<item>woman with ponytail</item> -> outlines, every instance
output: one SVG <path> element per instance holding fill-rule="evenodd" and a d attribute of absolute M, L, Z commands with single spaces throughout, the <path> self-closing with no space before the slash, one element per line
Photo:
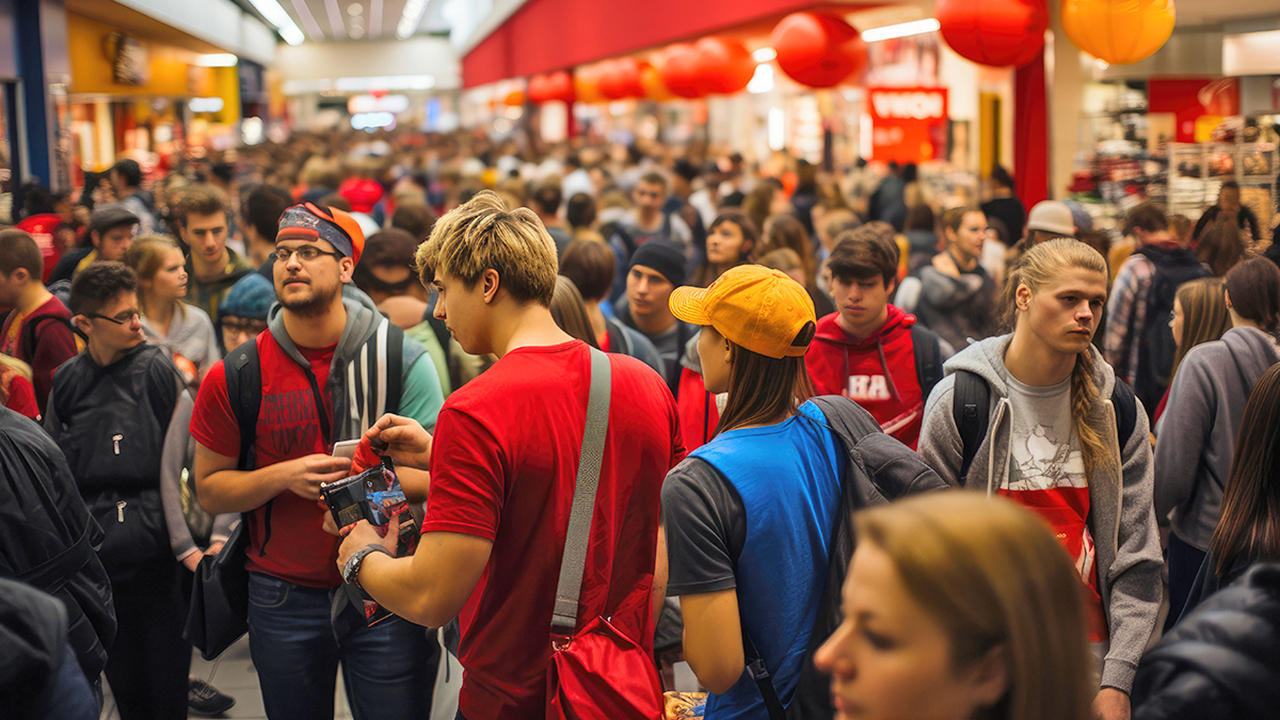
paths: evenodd
<path fill-rule="evenodd" d="M 1157 429 L 1155 511 L 1160 524 L 1172 524 L 1168 545 L 1170 610 L 1166 630 L 1177 621 L 1221 517 L 1223 497 L 1246 404 L 1256 382 L 1280 357 L 1275 341 L 1280 325 L 1280 270 L 1269 259 L 1254 256 L 1237 264 L 1225 277 L 1224 299 L 1232 326 L 1219 339 L 1196 346 L 1184 356 L 1170 389 L 1166 410 Z"/>
<path fill-rule="evenodd" d="M 952 485 L 1007 496 L 1038 512 L 1051 526 L 1077 567 L 1085 594 L 1090 639 L 1101 664 L 1094 714 L 1106 720 L 1129 718 L 1128 695 L 1138 660 L 1154 632 L 1161 598 L 1162 557 L 1152 504 L 1152 466 L 1147 415 L 1091 343 L 1108 296 L 1107 263 L 1096 250 L 1078 241 L 1062 239 L 1037 244 L 1010 272 L 1003 307 L 1013 332 L 971 345 L 944 364 L 947 375 L 930 395 L 918 449 L 927 463 Z M 986 431 L 973 448 L 965 448 L 973 429 L 985 426 L 981 417 L 966 418 L 964 428 L 957 427 L 956 416 L 981 406 L 969 390 L 983 387 L 987 398 Z"/>

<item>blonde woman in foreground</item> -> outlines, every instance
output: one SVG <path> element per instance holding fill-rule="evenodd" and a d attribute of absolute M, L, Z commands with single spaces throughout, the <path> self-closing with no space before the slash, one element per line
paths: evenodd
<path fill-rule="evenodd" d="M 858 718 L 933 720 L 1086 720 L 1093 694 L 1079 574 L 1047 525 L 1033 513 L 1004 498 L 964 492 L 929 493 L 856 514 L 858 544 L 843 591 L 844 621 L 814 656 L 819 669 L 830 674 L 837 717 L 846 720 Z"/>

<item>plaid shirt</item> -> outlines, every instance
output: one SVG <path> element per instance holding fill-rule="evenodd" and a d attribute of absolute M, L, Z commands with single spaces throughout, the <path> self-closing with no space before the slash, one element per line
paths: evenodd
<path fill-rule="evenodd" d="M 1134 254 L 1127 258 L 1118 272 L 1107 307 L 1108 319 L 1104 337 L 1103 350 L 1105 358 L 1113 367 L 1117 376 L 1131 383 L 1133 370 L 1137 366 L 1139 345 L 1130 334 L 1130 327 L 1138 331 L 1146 325 L 1146 306 L 1149 287 L 1155 272 L 1154 263 L 1144 255 Z"/>

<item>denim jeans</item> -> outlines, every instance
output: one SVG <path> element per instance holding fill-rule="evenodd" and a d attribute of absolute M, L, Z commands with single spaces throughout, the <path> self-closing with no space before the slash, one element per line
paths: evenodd
<path fill-rule="evenodd" d="M 433 633 L 395 616 L 365 628 L 363 614 L 348 604 L 339 617 L 331 621 L 332 597 L 342 591 L 303 587 L 268 575 L 250 572 L 249 593 L 249 633 L 251 657 L 258 673 L 266 715 L 272 720 L 310 720 L 333 717 L 338 663 L 342 665 L 345 688 L 354 720 L 418 720 L 429 716 L 439 649 Z"/>

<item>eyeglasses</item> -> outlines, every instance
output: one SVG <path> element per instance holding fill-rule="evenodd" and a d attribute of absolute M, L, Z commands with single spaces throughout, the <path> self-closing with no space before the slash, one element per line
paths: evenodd
<path fill-rule="evenodd" d="M 118 325 L 123 325 L 130 322 L 135 318 L 140 318 L 140 313 L 136 310 L 128 310 L 120 313 L 113 317 L 94 313 L 83 313 L 83 316 L 94 319 L 100 319 L 108 321 Z"/>
<path fill-rule="evenodd" d="M 315 260 L 322 255 L 329 256 L 336 258 L 341 258 L 345 256 L 337 252 L 327 252 L 313 246 L 303 246 L 296 248 L 280 248 L 270 254 L 270 259 L 275 263 L 280 264 L 284 264 L 288 262 L 295 253 L 302 262 L 310 262 Z"/>

